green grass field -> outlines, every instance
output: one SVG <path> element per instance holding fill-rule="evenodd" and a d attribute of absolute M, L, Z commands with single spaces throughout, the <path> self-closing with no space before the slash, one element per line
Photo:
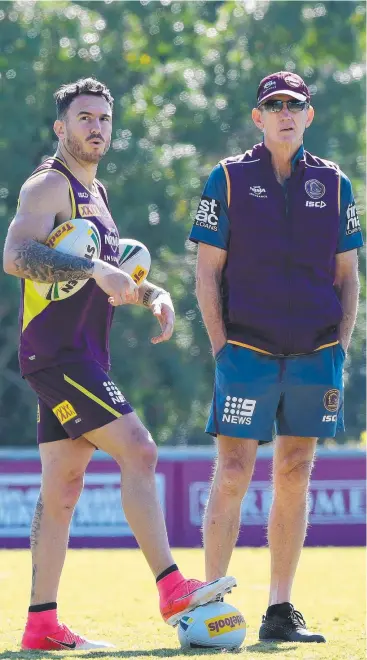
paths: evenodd
<path fill-rule="evenodd" d="M 0 551 L 0 660 L 40 659 L 55 656 L 63 659 L 87 657 L 104 659 L 121 658 L 140 658 L 199 657 L 214 658 L 223 653 L 197 652 L 182 653 L 179 647 L 176 630 L 169 627 L 160 619 L 154 582 L 141 553 L 136 550 L 69 550 L 58 602 L 60 618 L 75 630 L 93 639 L 105 639 L 117 645 L 113 652 L 36 652 L 28 653 L 19 651 L 19 643 L 27 611 L 30 576 L 30 553 L 26 551 Z M 227 599 L 245 615 L 248 627 L 247 638 L 239 652 L 225 654 L 255 660 L 265 660 L 272 656 L 292 660 L 362 660 L 365 656 L 365 550 L 360 548 L 305 548 L 302 555 L 294 590 L 293 601 L 296 608 L 302 610 L 309 627 L 322 631 L 328 639 L 328 644 L 264 644 L 258 642 L 257 636 L 261 615 L 266 608 L 269 571 L 269 555 L 266 549 L 240 549 L 235 550 L 230 572 L 237 577 L 239 586 Z M 195 550 L 174 550 L 174 556 L 184 574 L 193 577 L 203 577 L 203 551 Z"/>

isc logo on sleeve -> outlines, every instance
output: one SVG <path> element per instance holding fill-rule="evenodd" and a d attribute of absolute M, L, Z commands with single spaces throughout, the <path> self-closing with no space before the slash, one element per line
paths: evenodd
<path fill-rule="evenodd" d="M 220 210 L 220 202 L 212 198 L 206 196 L 202 196 L 199 205 L 195 219 L 195 225 L 204 228 L 208 229 L 212 231 L 218 231 L 218 225 Z"/>
<path fill-rule="evenodd" d="M 62 424 L 63 424 L 77 416 L 77 414 L 71 403 L 65 400 L 59 404 L 52 409 L 58 420 Z"/>

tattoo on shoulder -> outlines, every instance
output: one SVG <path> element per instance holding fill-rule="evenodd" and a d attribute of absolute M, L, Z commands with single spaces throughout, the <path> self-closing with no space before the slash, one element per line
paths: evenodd
<path fill-rule="evenodd" d="M 39 282 L 50 283 L 55 282 L 66 281 L 72 279 L 86 279 L 90 277 L 93 269 L 93 265 L 89 259 L 66 254 L 48 247 L 35 241 L 30 241 L 21 246 L 16 249 L 17 255 L 14 261 L 16 265 L 17 271 L 21 277 Z"/>

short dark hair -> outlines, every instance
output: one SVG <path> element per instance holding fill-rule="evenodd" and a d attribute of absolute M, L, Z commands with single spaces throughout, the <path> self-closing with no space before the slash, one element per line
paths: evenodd
<path fill-rule="evenodd" d="M 54 93 L 54 98 L 56 103 L 57 119 L 63 119 L 70 105 L 75 98 L 80 95 L 91 95 L 100 96 L 106 99 L 112 110 L 114 100 L 109 90 L 104 83 L 102 83 L 93 77 L 91 77 L 78 79 L 77 82 L 64 84 Z"/>

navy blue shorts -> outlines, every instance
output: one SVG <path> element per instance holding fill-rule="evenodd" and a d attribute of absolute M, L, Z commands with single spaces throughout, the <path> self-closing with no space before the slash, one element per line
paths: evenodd
<path fill-rule="evenodd" d="M 340 343 L 306 355 L 280 357 L 265 355 L 238 345 L 227 343 L 216 357 L 215 383 L 211 409 L 206 431 L 212 435 L 222 435 L 230 437 L 251 438 L 263 443 L 272 441 L 274 432 L 279 435 L 288 435 L 306 437 L 334 437 L 337 430 L 344 430 L 343 411 L 343 370 L 345 355 Z"/>
<path fill-rule="evenodd" d="M 79 362 L 77 363 L 67 363 L 30 374 L 25 377 L 27 381 L 38 396 L 37 423 L 37 443 L 51 442 L 68 438 L 74 439 L 90 431 L 104 426 L 122 415 L 132 412 L 132 408 L 118 388 L 98 363 L 92 362 Z"/>

